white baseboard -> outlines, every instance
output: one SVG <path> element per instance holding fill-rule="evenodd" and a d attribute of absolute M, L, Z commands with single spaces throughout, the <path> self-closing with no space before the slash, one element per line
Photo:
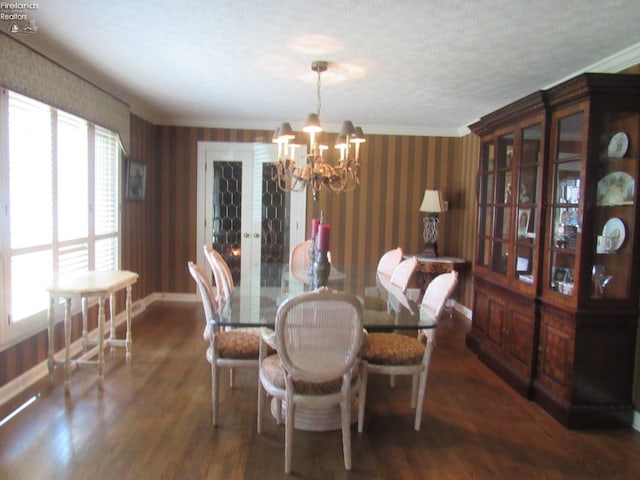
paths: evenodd
<path fill-rule="evenodd" d="M 153 301 L 164 301 L 187 302 L 200 302 L 200 299 L 197 293 L 190 294 L 178 293 L 166 293 L 158 292 L 151 295 Z"/>
<path fill-rule="evenodd" d="M 465 317 L 469 322 L 470 324 L 472 317 L 472 310 L 467 307 L 464 305 L 455 301 L 454 308 L 454 309 Z"/>

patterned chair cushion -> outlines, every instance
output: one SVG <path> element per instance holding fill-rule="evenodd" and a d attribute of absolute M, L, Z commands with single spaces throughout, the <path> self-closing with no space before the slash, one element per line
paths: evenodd
<path fill-rule="evenodd" d="M 216 334 L 219 356 L 222 358 L 247 359 L 259 359 L 259 353 L 260 335 L 252 332 L 232 330 Z"/>
<path fill-rule="evenodd" d="M 371 364 L 385 365 L 413 365 L 421 363 L 425 349 L 425 345 L 416 338 L 405 335 L 390 333 L 369 333 L 367 336 L 368 345 L 363 357 Z"/>
<path fill-rule="evenodd" d="M 342 384 L 342 378 L 338 378 L 327 382 L 318 382 L 295 381 L 294 388 L 296 393 L 308 395 L 321 395 L 339 392 Z M 281 366 L 279 355 L 276 353 L 265 358 L 262 365 L 262 371 L 268 381 L 277 387 L 284 390 L 286 388 L 284 371 Z M 357 381 L 359 373 L 357 364 L 352 371 L 352 386 Z"/>

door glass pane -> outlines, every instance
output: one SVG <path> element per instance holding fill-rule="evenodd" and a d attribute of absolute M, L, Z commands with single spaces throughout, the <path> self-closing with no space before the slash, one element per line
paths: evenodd
<path fill-rule="evenodd" d="M 480 183 L 479 202 L 482 204 L 491 203 L 493 202 L 494 178 L 493 174 L 480 175 Z"/>
<path fill-rule="evenodd" d="M 495 273 L 506 274 L 508 261 L 508 244 L 501 242 L 494 242 L 493 252 L 492 269 Z"/>
<path fill-rule="evenodd" d="M 554 197 L 555 203 L 564 204 L 578 204 L 580 199 L 580 161 L 570 161 L 556 164 L 556 174 L 555 193 Z"/>
<path fill-rule="evenodd" d="M 494 170 L 494 147 L 493 143 L 485 143 L 482 147 L 481 172 L 485 173 Z"/>
<path fill-rule="evenodd" d="M 558 147 L 558 154 L 556 160 L 563 160 L 574 157 L 579 156 L 581 152 L 582 144 L 582 131 L 584 115 L 583 111 L 559 120 Z"/>
<path fill-rule="evenodd" d="M 532 208 L 519 208 L 517 215 L 517 238 L 519 242 L 524 242 L 533 243 L 535 240 L 535 233 L 536 229 L 535 220 L 536 222 L 535 208 L 531 207 Z"/>
<path fill-rule="evenodd" d="M 575 251 L 577 243 L 577 237 L 579 232 L 578 217 L 578 208 L 557 207 L 553 209 L 553 223 L 554 227 L 552 239 L 552 244 L 557 248 L 571 250 Z"/>
<path fill-rule="evenodd" d="M 240 274 L 241 250 L 241 233 L 242 229 L 241 218 L 242 192 L 242 162 L 216 161 L 213 165 L 213 172 L 214 184 L 212 200 L 213 224 L 212 247 L 221 253 L 231 270 L 235 284 L 239 282 Z"/>
<path fill-rule="evenodd" d="M 518 186 L 519 189 L 517 199 L 518 203 L 523 204 L 535 204 L 536 202 L 537 181 L 538 167 L 525 167 L 520 169 L 520 176 Z"/>
<path fill-rule="evenodd" d="M 508 171 L 498 171 L 496 175 L 496 203 L 501 203 L 510 204 L 511 202 L 512 192 L 511 177 L 512 173 L 509 169 Z"/>
<path fill-rule="evenodd" d="M 488 246 L 490 242 L 486 238 L 478 237 L 477 242 L 477 247 L 476 264 L 483 266 L 488 266 L 489 250 Z"/>
<path fill-rule="evenodd" d="M 511 207 L 495 207 L 495 220 L 494 237 L 499 238 L 506 240 L 510 239 L 509 231 L 510 225 Z"/>
<path fill-rule="evenodd" d="M 526 283 L 533 284 L 534 280 L 533 271 L 533 248 L 526 246 L 518 245 L 516 248 L 516 261 L 515 270 L 517 279 Z"/>
<path fill-rule="evenodd" d="M 262 268 L 261 283 L 276 286 L 281 284 L 282 264 L 288 260 L 289 244 L 289 209 L 290 193 L 286 193 L 279 189 L 273 179 L 276 167 L 272 164 L 263 164 L 262 171 L 262 193 L 261 210 L 262 214 L 261 257 Z"/>
<path fill-rule="evenodd" d="M 573 296 L 573 280 L 574 274 L 573 265 L 576 257 L 571 253 L 559 252 L 553 252 L 551 266 L 552 269 L 551 276 L 550 288 L 564 295 Z"/>
<path fill-rule="evenodd" d="M 513 141 L 514 137 L 513 133 L 512 133 L 499 137 L 498 142 L 498 169 L 507 168 L 511 168 L 513 157 Z"/>
<path fill-rule="evenodd" d="M 478 215 L 478 235 L 483 236 L 490 236 L 491 232 L 491 215 L 492 209 L 489 207 L 480 207 Z"/>
<path fill-rule="evenodd" d="M 523 166 L 533 164 L 537 164 L 541 158 L 541 150 L 542 128 L 540 124 L 537 124 L 523 129 L 522 136 L 522 148 L 520 164 Z"/>

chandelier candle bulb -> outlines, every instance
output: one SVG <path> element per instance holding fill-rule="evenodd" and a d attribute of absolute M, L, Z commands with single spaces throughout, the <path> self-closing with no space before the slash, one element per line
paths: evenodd
<path fill-rule="evenodd" d="M 317 249 L 319 251 L 325 252 L 329 251 L 330 236 L 330 232 L 331 226 L 327 224 L 320 224 L 318 228 Z"/>

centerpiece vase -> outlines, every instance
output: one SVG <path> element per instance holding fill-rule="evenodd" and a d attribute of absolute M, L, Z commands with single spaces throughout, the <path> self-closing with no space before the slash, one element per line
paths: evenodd
<path fill-rule="evenodd" d="M 328 260 L 328 251 L 316 251 L 314 260 L 313 265 L 313 270 L 314 288 L 325 287 L 327 286 L 331 267 L 331 265 Z"/>

